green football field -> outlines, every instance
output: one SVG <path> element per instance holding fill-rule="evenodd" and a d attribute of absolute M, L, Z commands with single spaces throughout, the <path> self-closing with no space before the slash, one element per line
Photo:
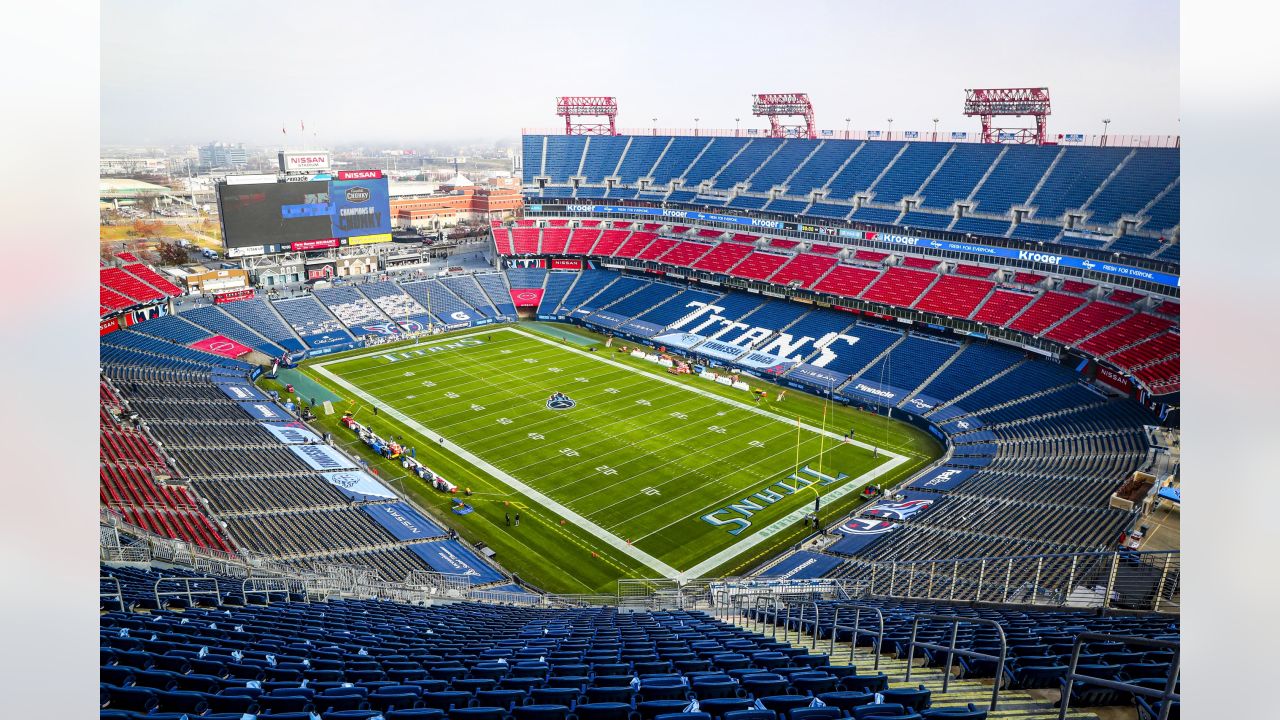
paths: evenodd
<path fill-rule="evenodd" d="M 765 385 L 769 398 L 757 404 L 752 393 L 691 376 L 673 376 L 660 365 L 606 348 L 588 333 L 535 325 L 542 333 L 514 327 L 496 327 L 313 362 L 305 371 L 345 400 L 337 409 L 351 409 L 380 435 L 401 435 L 432 470 L 474 493 L 469 500 L 477 511 L 461 517 L 447 512 L 449 500 L 387 461 L 382 477 L 402 478 L 397 486 L 471 540 L 481 540 L 498 552 L 496 559 L 523 579 L 552 592 L 609 592 L 618 577 L 689 578 L 741 571 L 805 535 L 804 517 L 822 497 L 821 519 L 828 523 L 855 506 L 863 485 L 896 482 L 938 455 L 938 446 L 914 428 L 823 402 L 793 390 L 780 402 L 775 387 Z M 505 515 L 521 513 L 521 527 L 506 526 Z M 854 443 L 843 440 L 850 427 L 856 428 Z M 350 431 L 337 427 L 334 439 L 343 440 Z"/>

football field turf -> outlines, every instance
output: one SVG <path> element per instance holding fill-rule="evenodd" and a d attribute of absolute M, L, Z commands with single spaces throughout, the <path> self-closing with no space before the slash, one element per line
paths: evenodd
<path fill-rule="evenodd" d="M 900 478 L 931 459 L 913 428 L 878 421 L 896 432 L 867 437 L 872 420 L 853 421 L 850 409 L 828 410 L 796 392 L 780 403 L 769 385 L 770 399 L 757 404 L 750 393 L 689 376 L 673 377 L 661 367 L 597 345 L 596 351 L 515 328 L 501 327 L 321 361 L 308 369 L 355 404 L 358 419 L 383 434 L 405 430 L 408 444 L 450 454 L 495 480 L 471 499 L 495 526 L 520 507 L 546 527 L 573 535 L 577 545 L 618 560 L 613 576 L 698 577 L 727 566 L 738 556 L 757 556 L 794 537 L 820 494 L 824 522 L 833 509 L 846 512 L 864 484 Z M 537 561 L 537 553 L 500 554 L 499 561 L 525 576 L 543 576 L 524 566 Z M 843 441 L 850 425 L 864 423 L 855 443 Z M 452 477 L 446 466 L 432 469 L 466 488 L 467 478 Z M 488 541 L 498 527 L 486 528 L 478 535 L 496 549 L 502 544 Z M 464 529 L 471 516 L 453 517 L 451 524 Z"/>

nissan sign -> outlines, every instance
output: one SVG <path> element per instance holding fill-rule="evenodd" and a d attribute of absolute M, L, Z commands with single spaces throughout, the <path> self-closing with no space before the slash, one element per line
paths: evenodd
<path fill-rule="evenodd" d="M 380 179 L 383 177 L 381 170 L 358 170 L 354 171 L 338 171 L 337 175 L 339 180 L 357 180 Z"/>
<path fill-rule="evenodd" d="M 308 172 L 327 171 L 330 167 L 330 155 L 328 151 L 312 151 L 294 152 L 280 151 L 278 155 L 280 171 L 285 172 Z"/>

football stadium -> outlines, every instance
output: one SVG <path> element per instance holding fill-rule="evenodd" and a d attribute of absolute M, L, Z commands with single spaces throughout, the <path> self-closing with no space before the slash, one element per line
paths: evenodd
<path fill-rule="evenodd" d="M 965 89 L 965 130 L 857 130 L 830 119 L 806 92 L 758 93 L 742 100 L 753 127 L 617 128 L 621 96 L 545 97 L 546 129 L 523 129 L 517 153 L 519 208 L 489 215 L 473 254 L 426 273 L 408 261 L 384 169 L 331 165 L 328 153 L 279 151 L 278 171 L 224 174 L 215 187 L 224 275 L 246 281 L 202 289 L 127 251 L 102 261 L 100 272 L 100 717 L 314 720 L 774 720 L 1047 718 L 1163 720 L 1180 716 L 1180 137 L 1061 132 L 1051 125 L 1050 87 Z"/>

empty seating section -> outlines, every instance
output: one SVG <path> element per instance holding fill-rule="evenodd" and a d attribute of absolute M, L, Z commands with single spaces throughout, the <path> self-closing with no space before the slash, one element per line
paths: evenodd
<path fill-rule="evenodd" d="M 1148 211 L 1149 219 L 1143 224 L 1143 229 L 1155 231 L 1162 233 L 1180 225 L 1179 209 L 1180 205 L 1180 180 L 1165 195 L 1155 202 Z"/>
<path fill-rule="evenodd" d="M 353 507 L 335 508 L 254 515 L 228 516 L 225 520 L 232 535 L 248 547 L 261 548 L 273 548 L 277 554 L 291 555 L 305 553 L 335 552 L 355 548 L 371 548 L 396 543 L 395 538 L 361 509 Z"/>
<path fill-rule="evenodd" d="M 1005 146 L 997 144 L 956 144 L 937 171 L 920 192 L 924 199 L 921 206 L 925 208 L 948 209 L 955 200 L 967 198 Z"/>
<path fill-rule="evenodd" d="M 651 283 L 633 294 L 615 303 L 607 308 L 609 312 L 629 318 L 651 310 L 680 293 L 681 288 L 663 283 Z"/>
<path fill-rule="evenodd" d="M 690 303 L 709 303 L 715 300 L 717 295 L 705 291 L 686 289 L 665 302 L 638 316 L 637 320 L 665 327 L 695 310 Z"/>
<path fill-rule="evenodd" d="M 218 306 L 240 322 L 289 351 L 302 351 L 304 346 L 297 336 L 265 300 L 255 298 L 228 303 Z"/>
<path fill-rule="evenodd" d="M 1103 356 L 1161 333 L 1173 327 L 1173 322 L 1147 313 L 1138 313 L 1099 333 L 1079 344 L 1080 349 L 1097 356 Z"/>
<path fill-rule="evenodd" d="M 805 212 L 806 215 L 825 218 L 844 219 L 853 211 L 853 207 L 849 205 L 841 205 L 830 203 L 815 202 L 809 206 Z"/>
<path fill-rule="evenodd" d="M 121 330 L 102 337 L 100 341 L 102 359 L 106 361 L 112 358 L 108 348 L 122 350 L 127 357 L 143 356 L 156 359 L 153 364 L 167 363 L 174 367 L 184 367 L 208 369 L 224 368 L 239 372 L 246 372 L 252 367 L 247 363 L 193 349 L 132 330 Z"/>
<path fill-rule="evenodd" d="M 966 318 L 972 313 L 995 286 L 989 281 L 952 275 L 940 277 L 938 281 L 915 305 L 916 309 L 928 312 L 935 312 L 955 317 Z"/>
<path fill-rule="evenodd" d="M 936 259 L 923 257 L 907 256 L 902 259 L 902 266 L 910 268 L 931 270 L 937 267 L 942 262 Z"/>
<path fill-rule="evenodd" d="M 512 243 L 512 231 L 510 228 L 496 227 L 491 229 L 495 244 L 496 250 L 499 255 L 505 256 L 514 254 Z"/>
<path fill-rule="evenodd" d="M 671 248 L 660 259 L 661 263 L 684 267 L 689 266 L 707 254 L 714 246 L 708 244 L 697 242 L 681 241 Z"/>
<path fill-rule="evenodd" d="M 1163 248 L 1163 244 L 1158 239 L 1131 235 L 1126 235 L 1117 238 L 1107 246 L 1108 250 L 1134 256 L 1152 256 L 1159 250 Z"/>
<path fill-rule="evenodd" d="M 1042 220 L 1051 220 L 1059 218 L 1068 210 L 1079 209 L 1107 177 L 1113 172 L 1131 151 L 1127 148 L 1087 148 L 1065 147 L 1057 163 L 1044 180 L 1039 190 L 1029 204 L 1036 207 L 1035 218 Z"/>
<path fill-rule="evenodd" d="M 783 265 L 789 261 L 791 256 L 773 254 L 761 252 L 752 252 L 730 270 L 730 275 L 749 279 L 766 280 Z"/>
<path fill-rule="evenodd" d="M 1041 296 L 1008 325 L 1011 329 L 1018 330 L 1032 334 L 1038 334 L 1081 306 L 1086 302 L 1084 298 L 1051 291 Z"/>
<path fill-rule="evenodd" d="M 498 313 L 492 302 L 486 294 L 477 283 L 476 276 L 448 276 L 440 278 L 439 282 L 451 291 L 465 303 L 489 318 L 497 317 Z M 509 293 L 506 298 L 509 300 Z"/>
<path fill-rule="evenodd" d="M 1146 384 L 1155 393 L 1177 392 L 1180 387 L 1180 365 L 1178 357 L 1173 358 L 1132 370 L 1133 374 L 1142 382 Z"/>
<path fill-rule="evenodd" d="M 1180 351 L 1180 335 L 1169 332 L 1135 344 L 1131 347 L 1115 352 L 1107 357 L 1108 361 L 1123 369 L 1137 369 L 1176 356 Z"/>
<path fill-rule="evenodd" d="M 134 331 L 180 344 L 189 344 L 209 337 L 211 333 L 198 326 L 186 321 L 179 316 L 162 316 L 132 327 Z"/>
<path fill-rule="evenodd" d="M 1050 242 L 1056 239 L 1063 231 L 1063 227 L 1059 225 L 1053 225 L 1024 221 L 1014 226 L 1008 237 L 1022 240 Z"/>
<path fill-rule="evenodd" d="M 590 270 L 582 272 L 576 282 L 564 297 L 560 307 L 563 312 L 569 312 L 576 308 L 618 277 L 616 273 L 594 270 Z M 552 273 L 553 279 L 556 274 Z"/>
<path fill-rule="evenodd" d="M 964 216 L 957 219 L 949 229 L 956 233 L 973 233 L 995 237 L 1002 237 L 1006 235 L 1012 225 L 1011 221 L 968 216 Z"/>
<path fill-rule="evenodd" d="M 1014 273 L 1014 282 L 1029 285 L 1035 285 L 1043 281 L 1046 276 L 1023 271 L 1019 271 Z"/>
<path fill-rule="evenodd" d="M 792 214 L 799 214 L 809 203 L 807 201 L 777 198 L 768 202 L 762 209 L 769 212 Z"/>
<path fill-rule="evenodd" d="M 314 297 L 301 297 L 273 302 L 273 306 L 304 340 L 317 336 L 337 336 L 350 340 L 340 321 L 332 316 Z"/>
<path fill-rule="evenodd" d="M 657 237 L 655 233 L 643 231 L 638 231 L 631 234 L 612 255 L 616 257 L 627 258 L 634 258 Z"/>
<path fill-rule="evenodd" d="M 982 409 L 1009 402 L 1033 393 L 1076 382 L 1076 376 L 1068 370 L 1047 362 L 1024 362 L 971 393 L 957 400 L 957 404 L 965 409 Z"/>
<path fill-rule="evenodd" d="M 660 160 L 655 166 L 652 173 L 652 186 L 663 186 L 682 174 L 699 155 L 711 142 L 711 138 L 699 137 L 677 136 L 672 138 L 669 146 Z"/>
<path fill-rule="evenodd" d="M 640 178 L 647 176 L 672 139 L 665 137 L 643 136 L 633 136 L 618 169 L 618 175 L 627 183 L 633 183 Z"/>
<path fill-rule="evenodd" d="M 862 299 L 873 302 L 880 302 L 909 308 L 928 286 L 938 278 L 936 274 L 895 267 L 891 267 L 863 293 Z"/>
<path fill-rule="evenodd" d="M 954 215 L 919 211 L 906 212 L 896 223 L 914 229 L 925 229 L 944 230 L 948 228 L 954 219 Z"/>
<path fill-rule="evenodd" d="M 787 194 L 794 197 L 806 197 L 811 191 L 821 188 L 831 179 L 834 174 L 863 143 L 855 142 L 823 141 L 810 158 L 798 167 L 794 175 L 787 184 Z M 847 214 L 850 208 L 845 205 L 843 214 Z"/>
<path fill-rule="evenodd" d="M 692 265 L 694 269 L 723 274 L 753 251 L 751 246 L 743 244 L 727 243 L 721 243 Z"/>
<path fill-rule="evenodd" d="M 910 390 L 915 388 L 936 371 L 943 363 L 960 349 L 959 344 L 909 334 L 904 340 L 859 375 L 859 379 Z"/>
<path fill-rule="evenodd" d="M 183 290 L 147 266 L 141 263 L 130 263 L 123 266 L 123 269 L 157 290 L 168 296 L 179 296 L 183 294 Z"/>
<path fill-rule="evenodd" d="M 100 314 L 104 315 L 111 311 L 123 309 L 138 303 L 107 287 L 104 285 L 100 285 Z"/>
<path fill-rule="evenodd" d="M 559 227 L 561 228 L 544 228 L 542 231 L 540 253 L 555 255 L 564 254 L 569 238 L 571 230 L 568 228 Z"/>
<path fill-rule="evenodd" d="M 567 184 L 571 176 L 577 175 L 584 152 L 587 138 L 583 136 L 549 136 L 546 140 L 545 174 L 551 178 L 552 183 Z"/>
<path fill-rule="evenodd" d="M 825 255 L 836 255 L 842 251 L 842 247 L 815 243 L 809 247 L 809 252 Z"/>
<path fill-rule="evenodd" d="M 1124 216 L 1136 215 L 1179 177 L 1180 167 L 1179 151 L 1138 148 L 1120 170 L 1096 195 L 1087 208 L 1090 212 L 1089 223 L 1095 225 L 1109 225 Z"/>
<path fill-rule="evenodd" d="M 152 287 L 135 276 L 120 268 L 101 268 L 100 273 L 100 284 L 129 299 L 139 302 L 148 302 L 165 298 L 164 293 Z"/>
<path fill-rule="evenodd" d="M 837 358 L 827 365 L 827 369 L 839 373 L 851 375 L 857 374 L 897 341 L 904 337 L 903 332 L 886 329 L 861 322 L 845 330 L 843 334 L 858 339 L 857 343 L 840 348 Z"/>
<path fill-rule="evenodd" d="M 799 287 L 806 288 L 811 287 L 826 273 L 837 264 L 836 258 L 828 256 L 801 253 L 788 262 L 775 273 L 771 279 L 772 284 L 785 285 L 795 282 Z"/>
<path fill-rule="evenodd" d="M 848 297 L 858 297 L 868 285 L 878 277 L 880 273 L 875 270 L 845 265 L 837 265 L 812 288 L 816 291 Z"/>
<path fill-rule="evenodd" d="M 345 325 L 352 326 L 381 323 L 389 319 L 378 307 L 353 286 L 336 286 L 329 288 L 319 288 L 314 291 L 315 298 L 319 300 Z"/>
<path fill-rule="evenodd" d="M 596 229 L 576 228 L 571 234 L 564 252 L 570 255 L 584 255 L 590 253 L 593 247 L 599 239 L 601 235 L 601 230 Z"/>
<path fill-rule="evenodd" d="M 1061 288 L 1064 292 L 1079 293 L 1083 293 L 1087 292 L 1095 287 L 1093 284 L 1081 281 L 1067 279 L 1062 282 Z"/>
<path fill-rule="evenodd" d="M 219 334 L 262 352 L 274 358 L 284 354 L 284 350 L 279 346 L 271 342 L 253 330 L 245 326 L 223 311 L 220 306 L 208 306 L 186 310 L 180 314 L 182 318 L 206 330 L 208 334 Z"/>
<path fill-rule="evenodd" d="M 979 265 L 961 264 L 956 264 L 954 268 L 955 274 L 971 277 L 984 278 L 988 278 L 998 270 L 998 269 Z"/>
<path fill-rule="evenodd" d="M 879 208 L 868 206 L 863 206 L 854 212 L 850 219 L 857 221 L 883 224 L 887 225 L 894 224 L 901 213 L 900 209 L 891 209 Z"/>
<path fill-rule="evenodd" d="M 858 193 L 865 192 L 902 148 L 903 143 L 895 141 L 862 143 L 846 164 L 827 184 L 828 193 L 827 200 L 841 200 L 850 201 Z"/>
<path fill-rule="evenodd" d="M 547 274 L 546 284 L 542 300 L 539 305 L 537 312 L 541 315 L 550 315 L 555 314 L 556 310 L 564 296 L 579 277 L 577 272 L 553 272 Z"/>
<path fill-rule="evenodd" d="M 977 342 L 971 342 L 931 381 L 919 393 L 931 397 L 943 402 L 947 402 L 1011 367 L 1022 360 L 1022 353 L 999 345 Z"/>
<path fill-rule="evenodd" d="M 669 250 L 676 246 L 680 241 L 668 238 L 659 237 L 655 239 L 638 254 L 634 257 L 641 260 L 657 260 Z"/>
<path fill-rule="evenodd" d="M 821 338 L 830 333 L 839 333 L 853 324 L 854 318 L 847 313 L 824 309 L 815 309 L 802 317 L 789 327 L 785 329 L 785 333 L 793 338 L 811 337 L 816 340 Z"/>
<path fill-rule="evenodd" d="M 539 250 L 541 229 L 535 228 L 514 228 L 512 231 L 512 243 L 513 253 L 518 255 L 531 254 L 537 254 Z"/>
<path fill-rule="evenodd" d="M 471 277 L 476 282 L 487 297 L 491 306 L 495 308 L 500 316 L 515 317 L 516 313 L 514 305 L 511 301 L 510 288 L 503 273 L 479 273 Z"/>
<path fill-rule="evenodd" d="M 895 204 L 905 196 L 914 195 L 924 181 L 934 170 L 950 149 L 951 145 L 940 143 L 909 143 L 906 148 L 890 166 L 888 170 L 871 189 L 874 194 L 873 201 L 883 204 Z"/>
<path fill-rule="evenodd" d="M 402 290 L 398 284 L 387 281 L 380 281 L 362 284 L 359 288 L 360 292 L 370 299 L 381 311 L 391 318 L 397 320 L 425 315 L 427 312 L 425 308 Z"/>
<path fill-rule="evenodd" d="M 684 183 L 683 187 L 687 189 L 695 188 L 704 180 L 710 179 L 722 169 L 750 141 L 744 138 L 717 137 L 713 139 L 698 159 L 688 166 L 683 175 Z"/>
<path fill-rule="evenodd" d="M 1132 311 L 1127 308 L 1099 301 L 1091 303 L 1045 333 L 1045 337 L 1066 344 L 1074 344 L 1085 337 L 1128 316 Z"/>
<path fill-rule="evenodd" d="M 604 178 L 613 176 L 624 151 L 627 147 L 630 138 L 623 136 L 601 136 L 589 136 L 582 168 L 582 172 L 588 183 L 597 184 L 603 183 Z"/>
<path fill-rule="evenodd" d="M 478 318 L 482 315 L 478 310 L 472 309 L 438 280 L 427 280 L 416 282 L 402 283 L 401 288 L 438 320 L 448 325 L 451 319 L 456 319 L 460 317 Z"/>
<path fill-rule="evenodd" d="M 746 145 L 742 149 L 718 174 L 712 187 L 725 190 L 733 188 L 737 183 L 745 181 L 749 175 L 760 168 L 762 162 L 788 141 L 771 138 L 757 138 L 748 140 Z M 757 191 L 764 192 L 773 186 L 757 185 L 753 183 L 752 187 Z"/>
<path fill-rule="evenodd" d="M 997 289 L 972 317 L 976 321 L 992 325 L 1001 326 L 1006 324 L 1036 297 L 1032 295 L 1008 290 Z"/>
<path fill-rule="evenodd" d="M 800 304 L 783 301 L 768 301 L 741 318 L 740 322 L 752 328 L 764 328 L 776 332 L 786 327 L 804 315 L 809 308 Z M 758 335 L 749 334 L 751 329 L 735 329 L 723 334 L 718 335 L 717 340 L 743 346 L 750 343 L 757 347 L 760 342 Z"/>
<path fill-rule="evenodd" d="M 795 139 L 786 139 L 780 145 L 773 139 L 769 146 L 770 152 L 776 151 L 750 178 L 750 189 L 759 192 L 768 192 L 774 187 L 782 184 L 815 148 L 815 144 Z M 753 141 L 753 145 L 763 140 Z M 718 184 L 717 187 L 729 187 Z"/>
<path fill-rule="evenodd" d="M 890 257 L 890 253 L 861 249 L 857 249 L 854 254 L 854 259 L 874 263 L 881 263 L 885 260 Z"/>
<path fill-rule="evenodd" d="M 625 242 L 631 233 L 627 230 L 610 229 L 602 232 L 600 237 L 592 250 L 592 254 L 600 256 L 611 256 Z"/>

